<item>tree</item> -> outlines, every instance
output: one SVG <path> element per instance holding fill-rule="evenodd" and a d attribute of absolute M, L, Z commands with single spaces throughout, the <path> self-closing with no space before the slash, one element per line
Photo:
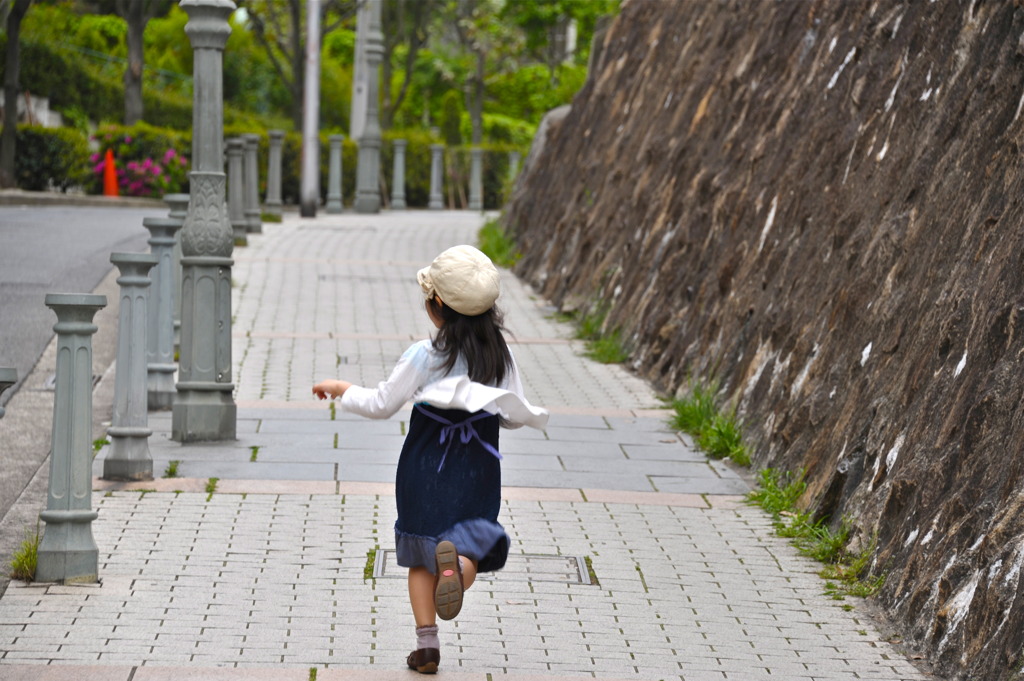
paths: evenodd
<path fill-rule="evenodd" d="M 16 186 L 15 161 L 17 126 L 17 99 L 20 93 L 19 78 L 19 43 L 21 22 L 27 12 L 32 0 L 1 0 L 0 5 L 0 15 L 5 17 L 7 42 L 5 60 L 4 93 L 4 111 L 3 130 L 0 136 L 0 187 L 8 188 Z"/>
<path fill-rule="evenodd" d="M 543 2 L 507 2 L 501 10 L 502 18 L 521 28 L 525 35 L 527 54 L 548 67 L 552 84 L 558 83 L 558 67 L 574 54 L 585 59 L 597 20 L 601 16 L 614 13 L 618 9 L 619 0 L 547 0 Z M 575 24 L 577 31 L 577 42 L 583 48 L 571 51 L 571 46 L 567 44 L 567 35 L 570 24 Z"/>
<path fill-rule="evenodd" d="M 419 51 L 425 46 L 429 37 L 430 24 L 441 5 L 440 0 L 386 0 L 383 5 L 382 19 L 384 42 L 384 51 L 382 63 L 383 79 L 384 84 L 381 111 L 381 128 L 388 129 L 392 126 L 395 116 L 405 99 L 411 84 Z M 392 81 L 394 66 L 393 62 L 396 50 L 399 45 L 405 45 L 403 80 L 397 96 L 392 100 Z"/>
<path fill-rule="evenodd" d="M 292 0 L 268 2 L 264 0 L 246 0 L 238 2 L 246 11 L 256 40 L 264 49 L 276 72 L 291 94 L 290 112 L 295 130 L 302 130 L 302 111 L 305 88 L 304 78 L 305 42 L 305 13 L 303 0 Z M 321 7 L 325 20 L 321 21 L 320 44 L 323 45 L 323 37 L 353 17 L 362 0 L 325 0 Z"/>
<path fill-rule="evenodd" d="M 133 125 L 143 119 L 142 81 L 144 64 L 144 47 L 143 38 L 146 25 L 152 18 L 166 14 L 173 5 L 173 0 L 116 0 L 116 13 L 127 21 L 127 43 L 128 61 L 124 76 L 125 106 L 124 125 Z"/>
<path fill-rule="evenodd" d="M 449 0 L 447 11 L 453 18 L 453 26 L 458 42 L 471 64 L 465 85 L 465 94 L 472 127 L 471 142 L 475 147 L 481 144 L 483 128 L 483 110 L 486 86 L 485 77 L 488 71 L 488 56 L 492 59 L 491 68 L 497 72 L 511 62 L 511 55 L 515 54 L 521 41 L 519 32 L 509 30 L 510 26 L 498 20 L 500 7 L 498 0 Z"/>

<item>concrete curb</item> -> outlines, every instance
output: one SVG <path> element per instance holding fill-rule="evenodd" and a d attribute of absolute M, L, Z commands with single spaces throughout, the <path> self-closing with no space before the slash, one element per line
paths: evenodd
<path fill-rule="evenodd" d="M 162 200 L 133 197 L 110 197 L 95 195 L 65 194 L 56 192 L 33 192 L 14 189 L 0 190 L 0 205 L 21 205 L 28 206 L 51 205 L 90 206 L 101 206 L 107 208 L 127 207 L 136 208 L 165 208 L 166 204 Z"/>

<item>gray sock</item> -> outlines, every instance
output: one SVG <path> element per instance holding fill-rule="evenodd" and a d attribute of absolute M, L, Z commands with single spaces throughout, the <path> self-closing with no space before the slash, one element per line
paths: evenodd
<path fill-rule="evenodd" d="M 429 648 L 440 649 L 438 633 L 438 625 L 419 627 L 416 628 L 417 642 L 416 648 L 419 649 Z"/>

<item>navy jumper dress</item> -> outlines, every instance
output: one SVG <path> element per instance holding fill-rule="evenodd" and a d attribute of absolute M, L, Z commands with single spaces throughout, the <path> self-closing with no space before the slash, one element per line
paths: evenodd
<path fill-rule="evenodd" d="M 479 561 L 478 572 L 500 570 L 506 563 L 510 541 L 502 526 L 497 521 L 501 503 L 501 473 L 498 453 L 499 418 L 491 413 L 439 408 L 420 403 L 413 409 L 409 430 L 399 460 L 396 479 L 396 495 L 398 518 L 395 527 L 397 563 L 403 567 L 424 566 L 433 574 L 436 568 L 434 554 L 437 543 L 443 540 L 452 541 L 460 555 Z"/>

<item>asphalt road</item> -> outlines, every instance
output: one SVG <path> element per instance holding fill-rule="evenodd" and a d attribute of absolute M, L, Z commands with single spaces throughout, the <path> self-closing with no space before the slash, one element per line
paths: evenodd
<path fill-rule="evenodd" d="M 112 252 L 148 252 L 148 232 L 142 225 L 143 217 L 167 215 L 167 209 L 116 208 L 88 206 L 0 206 L 0 366 L 17 368 L 20 384 L 34 367 L 53 334 L 55 315 L 44 303 L 46 293 L 90 293 L 113 268 L 109 260 Z M 0 396 L 0 405 L 6 404 L 18 389 L 17 385 Z"/>

